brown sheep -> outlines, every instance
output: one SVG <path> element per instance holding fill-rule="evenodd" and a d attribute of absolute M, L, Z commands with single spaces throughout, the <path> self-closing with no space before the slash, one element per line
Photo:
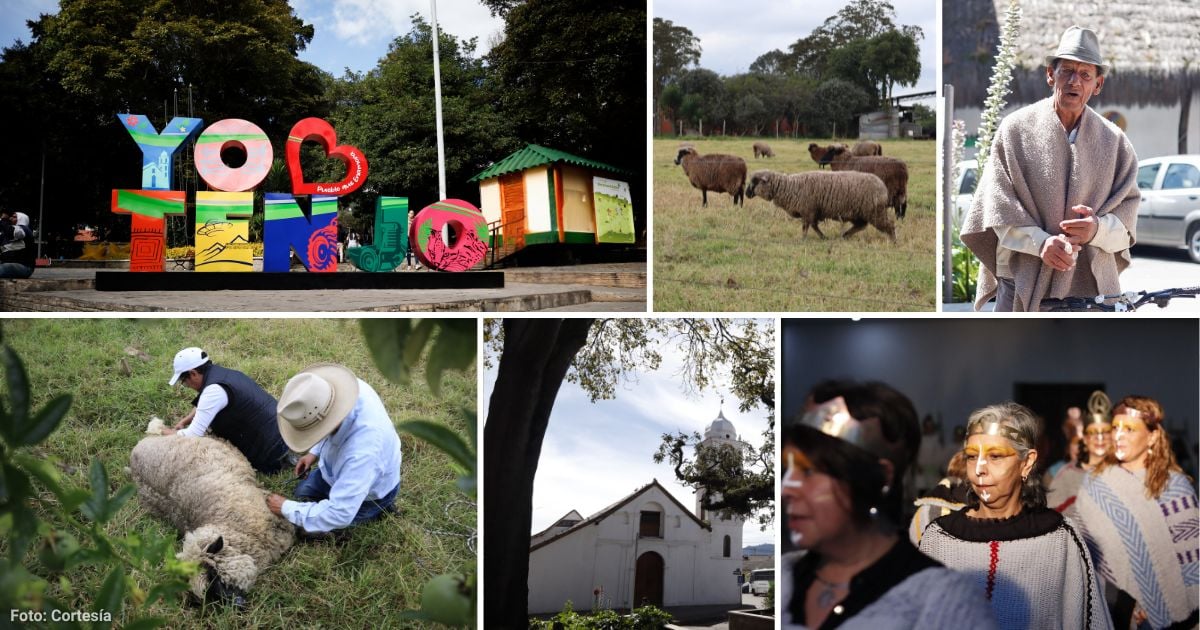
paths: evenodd
<path fill-rule="evenodd" d="M 764 142 L 759 141 L 753 143 L 754 156 L 756 159 L 760 157 L 775 157 L 775 154 L 768 144 Z"/>
<path fill-rule="evenodd" d="M 744 189 L 747 170 L 745 161 L 741 158 L 733 155 L 715 154 L 699 155 L 694 148 L 685 147 L 680 148 L 674 163 L 682 166 L 691 184 L 702 191 L 702 206 L 707 207 L 707 192 L 728 193 L 733 196 L 734 205 L 743 205 Z"/>
<path fill-rule="evenodd" d="M 883 156 L 881 144 L 871 141 L 860 141 L 853 146 L 852 153 L 855 156 Z"/>
<path fill-rule="evenodd" d="M 882 180 L 887 188 L 889 196 L 888 205 L 894 208 L 897 218 L 902 219 L 906 216 L 907 202 L 907 191 L 908 173 L 906 163 L 899 159 L 880 156 L 852 156 L 843 150 L 835 150 L 830 154 L 831 168 L 835 171 L 853 170 L 870 173 Z"/>
<path fill-rule="evenodd" d="M 846 149 L 849 147 L 842 143 L 836 143 L 825 146 L 821 146 L 811 142 L 808 148 L 811 158 L 817 163 L 819 168 L 822 168 L 829 163 L 829 156 L 832 150 L 838 148 Z"/>
<path fill-rule="evenodd" d="M 896 242 L 895 227 L 887 208 L 887 191 L 878 178 L 870 174 L 855 172 L 809 172 L 790 174 L 761 170 L 753 173 L 745 195 L 750 198 L 758 196 L 784 210 L 790 215 L 803 221 L 803 235 L 807 235 L 808 228 L 812 227 L 820 237 L 825 238 L 818 225 L 824 218 L 850 222 L 853 226 L 842 235 L 846 239 L 871 224 Z"/>

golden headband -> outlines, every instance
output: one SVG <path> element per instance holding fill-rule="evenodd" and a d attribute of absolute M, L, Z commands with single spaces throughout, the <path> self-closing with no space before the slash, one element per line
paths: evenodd
<path fill-rule="evenodd" d="M 1088 407 L 1089 413 L 1084 422 L 1085 426 L 1096 424 L 1111 424 L 1109 416 L 1111 409 L 1111 401 L 1104 392 L 1097 390 L 1092 393 L 1088 401 Z"/>
<path fill-rule="evenodd" d="M 809 427 L 829 436 L 837 438 L 861 448 L 875 455 L 886 456 L 889 450 L 879 431 L 877 423 L 865 423 L 852 417 L 842 397 L 837 397 L 819 405 L 806 413 L 799 420 L 800 425 Z"/>
<path fill-rule="evenodd" d="M 968 427 L 967 437 L 978 434 L 982 434 L 1003 437 L 1028 448 L 1032 448 L 1035 446 L 1029 443 L 1021 434 L 1019 431 L 998 421 L 978 420 Z"/>
<path fill-rule="evenodd" d="M 1150 420 L 1150 415 L 1132 407 L 1124 406 L 1119 414 L 1114 415 L 1114 421 L 1122 416 L 1137 420 L 1141 422 L 1148 427 L 1152 424 Z"/>

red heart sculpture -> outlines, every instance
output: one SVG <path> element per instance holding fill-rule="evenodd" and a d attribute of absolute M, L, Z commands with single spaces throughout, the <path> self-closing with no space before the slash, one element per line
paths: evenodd
<path fill-rule="evenodd" d="M 364 154 L 356 147 L 349 145 L 337 145 L 337 134 L 329 123 L 322 119 L 314 117 L 299 120 L 290 131 L 286 146 L 286 158 L 294 195 L 344 195 L 358 189 L 366 180 L 368 173 L 368 163 Z M 323 182 L 311 183 L 305 182 L 300 163 L 300 150 L 302 143 L 308 140 L 316 140 L 322 145 L 328 156 L 335 157 L 343 161 L 347 168 L 347 175 L 339 182 Z"/>

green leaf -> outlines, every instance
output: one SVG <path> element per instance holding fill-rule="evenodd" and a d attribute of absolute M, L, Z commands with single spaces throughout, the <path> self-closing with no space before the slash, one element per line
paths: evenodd
<path fill-rule="evenodd" d="M 136 490 L 135 486 L 131 484 L 123 487 L 115 493 L 108 503 L 108 509 L 110 517 L 116 514 L 127 500 L 131 497 Z"/>
<path fill-rule="evenodd" d="M 71 406 L 72 398 L 70 394 L 64 394 L 54 398 L 41 409 L 29 422 L 20 435 L 14 436 L 17 446 L 28 446 L 40 443 L 56 429 Z"/>
<path fill-rule="evenodd" d="M 93 608 L 94 612 L 108 611 L 114 619 L 118 618 L 123 602 L 125 591 L 125 582 L 123 568 L 116 565 L 109 573 L 96 596 L 96 600 Z M 107 627 L 111 624 L 99 623 L 96 627 Z"/>
<path fill-rule="evenodd" d="M 168 602 L 177 595 L 188 590 L 187 583 L 177 580 L 162 583 L 155 586 L 150 590 L 144 603 L 144 607 L 148 607 L 160 599 Z"/>
<path fill-rule="evenodd" d="M 63 489 L 58 471 L 48 460 L 36 458 L 22 452 L 13 452 L 11 461 L 38 480 L 45 488 L 49 490 L 61 501 L 67 493 Z"/>
<path fill-rule="evenodd" d="M 91 496 L 81 507 L 83 514 L 92 520 L 102 523 L 106 522 L 108 517 L 107 508 L 108 497 L 107 490 L 107 475 L 102 463 L 97 457 L 92 463 L 90 470 Z"/>
<path fill-rule="evenodd" d="M 403 350 L 403 361 L 410 368 L 417 363 L 428 341 L 437 327 L 439 320 L 427 319 L 416 320 L 411 333 L 405 342 Z"/>
<path fill-rule="evenodd" d="M 422 420 L 414 420 L 396 424 L 396 430 L 408 433 L 429 443 L 448 455 L 467 471 L 474 471 L 476 458 L 461 436 L 444 425 Z"/>
<path fill-rule="evenodd" d="M 409 380 L 409 366 L 403 360 L 405 343 L 411 331 L 411 320 L 401 319 L 362 319 L 360 323 L 367 345 L 377 368 L 389 381 L 406 384 Z"/>
<path fill-rule="evenodd" d="M 440 396 L 440 388 L 442 373 L 448 369 L 466 370 L 475 363 L 477 335 L 474 320 L 442 320 L 442 326 L 430 352 L 426 367 L 426 380 L 435 396 Z"/>
<path fill-rule="evenodd" d="M 19 445 L 19 438 L 25 431 L 28 420 L 29 406 L 29 386 L 27 374 L 22 362 L 14 350 L 4 345 L 0 355 L 0 361 L 4 366 L 9 398 L 12 406 L 8 419 L 8 426 L 0 427 L 6 441 L 13 445 Z"/>

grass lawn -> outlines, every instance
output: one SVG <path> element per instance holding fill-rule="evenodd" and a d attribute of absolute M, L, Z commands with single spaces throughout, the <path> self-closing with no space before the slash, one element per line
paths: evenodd
<path fill-rule="evenodd" d="M 871 226 L 848 239 L 837 237 L 850 225 L 828 220 L 819 226 L 828 238 L 823 240 L 811 232 L 803 239 L 801 222 L 762 198 L 746 199 L 744 207 L 733 206 L 731 195 L 710 193 L 708 208 L 701 207 L 701 192 L 691 186 L 681 167 L 674 164 L 680 138 L 654 139 L 653 180 L 654 310 L 660 312 L 716 311 L 777 312 L 826 311 L 935 311 L 936 246 L 935 195 L 935 142 L 899 140 L 881 141 L 884 155 L 905 160 L 909 171 L 907 218 L 897 222 L 897 244 Z M 749 174 L 760 169 L 791 173 L 818 169 L 807 150 L 809 143 L 830 144 L 830 140 L 767 139 L 777 157 L 753 159 L 752 138 L 689 140 L 700 153 L 727 153 L 745 158 Z"/>
<path fill-rule="evenodd" d="M 92 457 L 100 457 L 106 465 L 112 489 L 133 482 L 125 470 L 130 450 L 141 439 L 148 419 L 155 414 L 172 424 L 187 411 L 196 392 L 183 387 L 169 388 L 172 357 L 182 347 L 196 345 L 207 351 L 216 363 L 244 372 L 277 397 L 290 377 L 311 362 L 330 361 L 345 364 L 380 394 L 394 422 L 420 418 L 445 423 L 462 434 L 468 430 L 459 410 L 476 408 L 476 370 L 443 372 L 442 397 L 435 397 L 425 384 L 424 363 L 418 365 L 410 386 L 388 383 L 373 365 L 357 320 L 289 319 L 65 319 L 9 320 L 3 327 L 4 339 L 20 355 L 29 373 L 35 410 L 56 394 L 71 393 L 75 400 L 61 426 L 34 452 L 54 458 L 68 483 L 85 487 Z M 298 543 L 275 565 L 261 573 L 243 612 L 230 607 L 193 608 L 175 600 L 157 603 L 150 613 L 167 619 L 167 627 L 202 626 L 225 628 L 269 626 L 359 628 L 420 626 L 398 616 L 405 610 L 420 608 L 421 588 L 430 577 L 447 571 L 462 571 L 475 567 L 476 506 L 454 486 L 457 476 L 445 455 L 417 439 L 403 435 L 402 481 L 396 504 L 401 513 L 354 528 L 347 543 Z M 85 565 L 69 571 L 70 591 L 62 591 L 55 576 L 40 572 L 53 586 L 49 595 L 81 610 L 91 610 L 105 573 Z M 107 526 L 116 537 L 151 531 L 173 537 L 173 527 L 148 515 L 134 496 Z M 290 497 L 294 487 L 291 471 L 259 479 L 267 488 Z M 156 576 L 135 573 L 131 576 L 145 592 L 154 586 Z M 146 353 L 147 360 L 127 353 L 128 348 Z"/>

